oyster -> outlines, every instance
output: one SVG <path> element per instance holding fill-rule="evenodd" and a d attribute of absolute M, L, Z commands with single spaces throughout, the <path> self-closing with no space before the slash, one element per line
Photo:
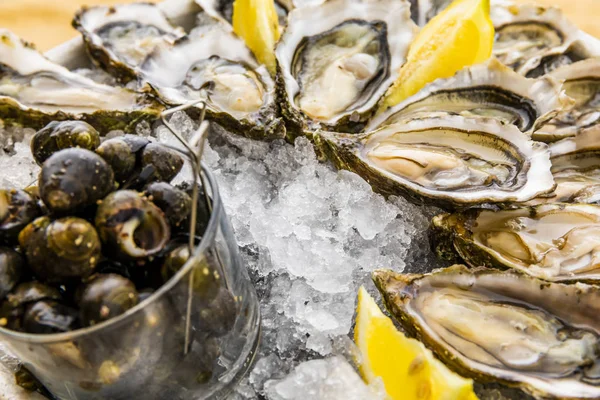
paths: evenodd
<path fill-rule="evenodd" d="M 494 59 L 489 62 L 465 68 L 449 79 L 439 79 L 425 87 L 416 94 L 408 99 L 374 117 L 368 124 L 366 131 L 371 131 L 381 126 L 395 123 L 408 118 L 412 119 L 440 112 L 444 112 L 472 117 L 481 116 L 495 118 L 505 123 L 516 125 L 521 131 L 529 133 L 537 130 L 541 125 L 549 120 L 565 107 L 571 104 L 558 83 L 550 78 L 526 79 Z"/>
<path fill-rule="evenodd" d="M 508 3 L 492 7 L 491 15 L 496 31 L 496 37 L 493 54 L 502 62 L 512 68 L 519 73 L 528 77 L 538 77 L 562 65 L 569 64 L 587 58 L 600 55 L 600 41 L 581 31 L 565 17 L 559 9 L 555 7 L 546 8 L 534 5 L 516 5 Z"/>
<path fill-rule="evenodd" d="M 492 119 L 469 119 L 459 116 L 444 116 L 438 118 L 416 119 L 400 124 L 389 125 L 369 133 L 357 135 L 326 132 L 317 132 L 315 139 L 322 152 L 340 168 L 350 170 L 362 176 L 377 190 L 385 194 L 396 195 L 402 194 L 415 201 L 435 204 L 442 207 L 452 208 L 463 205 L 517 201 L 523 201 L 553 190 L 554 184 L 550 170 L 549 152 L 546 145 L 532 142 L 527 135 L 510 125 L 505 126 Z"/>
<path fill-rule="evenodd" d="M 277 116 L 277 107 L 274 96 L 275 92 L 274 83 L 264 66 L 258 66 L 255 60 L 243 41 L 233 34 L 230 27 L 221 21 L 205 18 L 205 23 L 193 30 L 190 35 L 177 41 L 173 46 L 159 45 L 140 67 L 140 72 L 143 79 L 158 95 L 167 104 L 178 105 L 201 99 L 206 100 L 208 117 L 228 129 L 251 138 L 280 138 L 285 136 L 285 127 L 281 118 Z"/>
<path fill-rule="evenodd" d="M 547 142 L 558 140 L 563 138 L 577 135 L 583 129 L 598 124 L 600 120 L 600 57 L 585 60 L 557 69 L 550 74 L 553 78 L 564 81 L 563 86 L 568 96 L 572 97 L 575 101 L 573 106 L 559 113 L 556 117 L 545 125 L 539 131 L 534 134 L 534 139 Z"/>
<path fill-rule="evenodd" d="M 416 27 L 410 19 L 410 5 L 407 1 L 385 0 L 330 0 L 321 4 L 293 9 L 288 16 L 288 24 L 276 47 L 275 53 L 278 65 L 278 90 L 282 100 L 282 113 L 289 121 L 294 135 L 304 129 L 314 130 L 320 127 L 330 130 L 356 132 L 363 128 L 367 118 L 371 116 L 377 102 L 397 77 L 399 68 L 403 65 L 408 47 L 414 36 Z"/>
<path fill-rule="evenodd" d="M 86 46 L 82 36 L 78 36 L 51 49 L 44 54 L 48 59 L 71 70 L 79 68 L 88 68 L 92 67 L 92 63 L 86 50 Z M 174 26 L 183 28 L 187 32 L 191 31 L 196 25 L 196 15 L 203 10 L 194 2 L 190 0 L 164 0 L 155 5 Z"/>
<path fill-rule="evenodd" d="M 0 29 L 0 117 L 8 124 L 20 124 L 38 129 L 55 120 L 81 119 L 89 123 L 102 133 L 115 129 L 128 129 L 144 119 L 156 119 L 163 108 L 146 96 L 142 96 L 128 89 L 99 84 L 49 61 L 33 48 L 8 31 Z"/>
<path fill-rule="evenodd" d="M 576 136 L 564 139 L 550 145 L 552 168 L 551 168 L 557 187 L 551 195 L 543 196 L 532 200 L 526 203 L 532 205 L 551 202 L 561 202 L 594 203 L 600 201 L 600 124 L 582 131 Z"/>
<path fill-rule="evenodd" d="M 453 250 L 472 267 L 482 266 L 506 268 L 512 268 L 541 279 L 560 282 L 575 281 L 589 281 L 600 282 L 600 206 L 585 204 L 547 204 L 531 207 L 524 207 L 507 210 L 497 211 L 474 209 L 459 214 L 443 214 L 435 217 L 432 222 L 433 236 L 437 241 L 435 249 L 439 256 L 449 258 Z"/>
<path fill-rule="evenodd" d="M 573 285 L 549 283 L 517 273 L 481 268 L 473 270 L 458 265 L 426 275 L 403 275 L 381 270 L 374 272 L 374 281 L 391 313 L 409 333 L 418 337 L 447 365 L 462 375 L 482 381 L 497 381 L 523 390 L 538 398 L 583 399 L 600 397 L 600 387 L 598 377 L 598 343 L 600 339 L 600 288 L 583 284 Z"/>
<path fill-rule="evenodd" d="M 112 7 L 102 6 L 88 8 L 84 7 L 75 15 L 73 26 L 81 32 L 89 52 L 93 59 L 103 68 L 126 81 L 136 78 L 135 70 L 154 49 L 159 42 L 172 43 L 186 34 L 182 28 L 175 28 L 168 20 L 164 13 L 155 5 L 148 3 L 131 3 Z"/>

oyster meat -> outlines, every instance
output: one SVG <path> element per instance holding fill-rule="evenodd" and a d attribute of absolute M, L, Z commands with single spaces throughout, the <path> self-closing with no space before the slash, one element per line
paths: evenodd
<path fill-rule="evenodd" d="M 600 288 L 584 284 L 572 285 L 549 283 L 517 273 L 482 268 L 471 270 L 458 265 L 426 275 L 403 275 L 384 270 L 374 272 L 374 280 L 390 312 L 408 332 L 422 340 L 447 365 L 462 375 L 482 381 L 497 381 L 523 390 L 538 398 L 591 399 L 600 397 L 600 387 L 598 379 L 598 344 L 600 340 L 600 323 L 597 316 L 600 311 Z"/>
<path fill-rule="evenodd" d="M 472 267 L 484 266 L 506 268 L 512 268 L 541 279 L 552 281 L 587 281 L 600 282 L 600 206 L 585 204 L 545 204 L 537 206 L 498 211 L 475 209 L 456 214 L 444 214 L 436 216 L 432 221 L 433 236 L 437 241 L 434 248 L 437 254 L 448 259 L 453 250 Z"/>
<path fill-rule="evenodd" d="M 493 53 L 499 60 L 521 74 L 532 78 L 540 76 L 550 72 L 555 68 L 591 57 L 600 55 L 600 41 L 580 30 L 566 18 L 558 8 L 554 7 L 546 8 L 530 4 L 522 5 L 502 2 L 491 9 L 491 15 L 496 31 L 496 37 Z"/>
<path fill-rule="evenodd" d="M 54 120 L 81 119 L 89 123 L 102 133 L 115 129 L 129 129 L 142 119 L 156 119 L 163 108 L 146 95 L 141 95 L 128 89 L 100 84 L 73 72 L 48 60 L 33 48 L 8 31 L 0 29 L 0 117 L 8 124 L 15 123 L 39 129 Z"/>
<path fill-rule="evenodd" d="M 472 117 L 482 116 L 495 118 L 505 123 L 516 125 L 522 132 L 532 133 L 571 103 L 559 84 L 551 78 L 529 79 L 523 77 L 493 58 L 488 62 L 463 69 L 451 78 L 438 80 L 426 86 L 415 95 L 376 116 L 369 123 L 365 131 L 371 131 L 381 126 L 442 112 Z"/>
<path fill-rule="evenodd" d="M 282 100 L 282 113 L 290 123 L 293 131 L 299 132 L 305 129 L 313 130 L 319 127 L 346 132 L 356 132 L 363 128 L 367 118 L 371 116 L 376 104 L 398 75 L 399 68 L 403 65 L 408 48 L 415 34 L 416 26 L 410 19 L 410 4 L 403 0 L 330 0 L 320 4 L 293 9 L 288 16 L 288 24 L 276 47 L 275 53 L 278 65 L 278 90 Z"/>
<path fill-rule="evenodd" d="M 135 78 L 135 70 L 153 50 L 159 42 L 166 42 L 171 43 L 186 34 L 182 28 L 175 28 L 168 20 L 164 13 L 155 5 L 148 3 L 134 3 L 116 6 L 101 6 L 81 9 L 76 15 L 73 21 L 74 27 L 80 31 L 87 46 L 90 55 L 103 68 L 110 72 L 127 80 Z"/>
<path fill-rule="evenodd" d="M 358 135 L 327 132 L 317 132 L 315 140 L 321 151 L 340 168 L 350 170 L 360 175 L 381 193 L 393 195 L 403 194 L 410 199 L 449 208 L 474 204 L 524 201 L 553 190 L 554 184 L 550 170 L 549 152 L 546 144 L 532 142 L 529 137 L 512 125 L 504 125 L 493 119 L 469 119 L 464 117 L 444 115 L 438 118 L 417 119 L 386 126 L 372 132 Z"/>
<path fill-rule="evenodd" d="M 251 138 L 265 138 L 269 139 L 285 137 L 285 127 L 282 120 L 277 114 L 278 109 L 275 100 L 275 89 L 273 80 L 264 66 L 259 66 L 242 40 L 233 34 L 231 27 L 223 22 L 204 15 L 202 24 L 185 37 L 179 40 L 173 45 L 160 44 L 140 67 L 141 77 L 158 95 L 168 105 L 179 105 L 198 100 L 204 100 L 207 106 L 206 111 L 208 117 L 228 129 Z"/>
<path fill-rule="evenodd" d="M 534 134 L 534 139 L 547 142 L 555 141 L 563 138 L 577 135 L 581 130 L 600 123 L 600 57 L 597 57 L 578 62 L 555 70 L 549 75 L 556 79 L 562 81 L 566 94 L 575 100 L 574 105 L 564 110 Z"/>

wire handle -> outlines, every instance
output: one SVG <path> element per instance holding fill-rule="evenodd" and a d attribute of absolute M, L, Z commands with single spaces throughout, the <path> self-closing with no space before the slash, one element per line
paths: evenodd
<path fill-rule="evenodd" d="M 209 122 L 205 120 L 206 104 L 204 100 L 200 99 L 163 111 L 160 115 L 161 120 L 168 129 L 187 150 L 186 154 L 190 160 L 193 172 L 192 203 L 189 232 L 189 242 L 188 242 L 190 258 L 195 257 L 194 250 L 196 233 L 197 211 L 199 193 L 198 192 L 198 177 L 203 188 L 205 202 L 208 210 L 212 213 L 212 202 L 208 194 L 207 186 L 202 170 L 201 160 L 203 155 L 206 138 L 209 126 Z M 179 111 L 183 111 L 195 106 L 200 109 L 199 126 L 188 143 L 178 131 L 167 119 L 167 117 Z M 183 354 L 187 356 L 190 346 L 191 318 L 194 276 L 193 270 L 189 275 L 188 294 L 186 309 L 185 332 L 185 336 Z M 217 254 L 219 264 L 221 261 Z M 177 148 L 176 150 L 182 152 L 182 150 Z"/>

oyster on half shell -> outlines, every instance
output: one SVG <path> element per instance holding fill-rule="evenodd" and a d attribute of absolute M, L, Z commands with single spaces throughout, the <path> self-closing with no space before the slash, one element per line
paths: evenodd
<path fill-rule="evenodd" d="M 600 336 L 600 288 L 584 284 L 570 285 L 545 282 L 516 272 L 482 268 L 470 270 L 463 266 L 456 265 L 427 275 L 403 275 L 385 270 L 375 271 L 373 278 L 391 314 L 410 333 L 422 341 L 446 364 L 460 374 L 484 382 L 498 382 L 521 389 L 538 398 L 589 399 L 600 397 L 599 368 L 598 360 Z"/>
<path fill-rule="evenodd" d="M 549 75 L 558 80 L 564 81 L 563 86 L 567 95 L 574 99 L 574 104 L 561 112 L 534 134 L 534 139 L 546 142 L 550 142 L 577 135 L 581 130 L 600 123 L 600 57 L 578 62 L 555 70 Z"/>
<path fill-rule="evenodd" d="M 512 125 L 504 125 L 493 119 L 470 119 L 459 116 L 444 115 L 438 118 L 416 119 L 386 126 L 372 132 L 358 135 L 327 132 L 315 133 L 315 141 L 323 154 L 330 158 L 339 168 L 351 170 L 363 177 L 379 192 L 389 195 L 403 195 L 414 201 L 428 203 L 448 208 L 484 203 L 496 203 L 527 200 L 553 190 L 554 184 L 550 170 L 549 152 L 546 144 L 532 142 L 529 137 Z"/>
<path fill-rule="evenodd" d="M 155 5 L 148 3 L 133 3 L 114 6 L 83 7 L 76 15 L 73 21 L 74 27 L 81 32 L 90 55 L 103 68 L 115 75 L 127 80 L 136 78 L 135 70 L 154 49 L 158 43 L 163 42 L 172 43 L 186 34 L 182 28 L 173 27 L 163 12 Z"/>
<path fill-rule="evenodd" d="M 432 221 L 432 234 L 434 249 L 438 255 L 449 259 L 454 251 L 472 267 L 485 266 L 490 267 L 511 268 L 544 280 L 561 282 L 578 281 L 600 282 L 600 206 L 586 204 L 546 204 L 530 207 L 523 207 L 498 211 L 475 209 L 468 210 L 463 213 L 438 215 Z"/>
<path fill-rule="evenodd" d="M 149 97 L 124 88 L 99 84 L 50 61 L 29 45 L 20 40 L 17 36 L 5 30 L 0 30 L 0 117 L 7 123 L 28 126 L 38 129 L 55 120 L 81 119 L 89 123 L 102 133 L 115 129 L 127 129 L 144 119 L 156 119 L 163 108 Z"/>
<path fill-rule="evenodd" d="M 369 123 L 365 131 L 370 131 L 384 125 L 441 112 L 472 117 L 491 117 L 508 124 L 513 124 L 524 132 L 531 133 L 553 117 L 564 108 L 571 105 L 571 101 L 564 93 L 559 83 L 551 78 L 527 79 L 505 66 L 494 58 L 488 62 L 463 69 L 451 78 L 437 80 L 426 86 L 416 94 L 376 116 Z"/>
<path fill-rule="evenodd" d="M 207 117 L 234 132 L 252 138 L 271 139 L 285 137 L 285 127 L 282 120 L 277 114 L 278 109 L 275 100 L 274 83 L 265 66 L 259 66 L 242 40 L 233 34 L 230 26 L 223 22 L 204 15 L 202 24 L 196 28 L 187 36 L 176 41 L 174 45 L 159 44 L 139 69 L 142 80 L 150 86 L 164 102 L 170 105 L 179 105 L 201 99 L 205 100 L 207 105 Z"/>
<path fill-rule="evenodd" d="M 397 77 L 399 68 L 404 64 L 407 51 L 415 33 L 416 26 L 410 19 L 410 4 L 404 0 L 329 0 L 321 4 L 293 9 L 288 15 L 288 24 L 276 47 L 275 53 L 278 65 L 277 85 L 282 102 L 282 113 L 288 121 L 292 131 L 312 130 L 322 127 L 329 130 L 356 132 L 363 128 L 367 119 L 373 112 L 377 102 Z"/>
<path fill-rule="evenodd" d="M 575 136 L 553 143 L 549 146 L 551 154 L 552 172 L 557 186 L 552 194 L 539 197 L 527 202 L 527 205 L 557 202 L 594 203 L 600 202 L 600 124 L 582 131 Z"/>
<path fill-rule="evenodd" d="M 558 67 L 588 58 L 600 55 L 600 41 L 580 30 L 566 18 L 557 7 L 542 7 L 531 4 L 521 5 L 502 3 L 491 7 L 491 16 L 496 32 L 493 54 L 503 63 L 523 75 L 533 78 L 546 74 Z"/>

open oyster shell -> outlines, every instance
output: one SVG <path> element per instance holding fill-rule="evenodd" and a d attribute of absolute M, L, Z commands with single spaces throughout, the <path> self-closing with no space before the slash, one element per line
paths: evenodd
<path fill-rule="evenodd" d="M 444 214 L 436 216 L 432 223 L 432 235 L 435 250 L 441 257 L 450 258 L 453 250 L 472 267 L 482 266 L 506 268 L 512 268 L 544 280 L 561 282 L 578 281 L 600 282 L 600 206 L 585 204 L 546 204 L 530 207 L 523 207 L 498 211 L 475 209 L 456 214 Z"/>
<path fill-rule="evenodd" d="M 591 203 L 600 202 L 600 124 L 589 128 L 585 129 L 575 136 L 553 143 L 549 146 L 551 154 L 552 172 L 557 186 L 552 194 L 546 195 L 530 200 L 526 204 L 531 205 L 560 202 Z"/>
<path fill-rule="evenodd" d="M 436 80 L 406 100 L 376 116 L 369 123 L 365 131 L 370 131 L 382 126 L 408 119 L 440 112 L 444 112 L 471 117 L 483 116 L 495 118 L 505 123 L 516 125 L 521 131 L 529 133 L 533 132 L 564 108 L 571 105 L 571 101 L 564 93 L 559 83 L 551 78 L 529 79 L 523 77 L 493 58 L 488 62 L 463 69 L 451 78 Z"/>
<path fill-rule="evenodd" d="M 584 129 L 600 123 L 600 57 L 578 62 L 555 70 L 549 75 L 558 80 L 564 81 L 563 86 L 567 95 L 574 99 L 574 104 L 561 112 L 552 120 L 543 126 L 539 131 L 534 134 L 534 139 L 546 142 L 551 142 L 576 135 Z"/>
<path fill-rule="evenodd" d="M 48 60 L 33 48 L 8 31 L 0 29 L 0 117 L 8 124 L 20 124 L 38 129 L 55 120 L 80 119 L 89 123 L 102 133 L 114 129 L 127 129 L 144 119 L 156 119 L 163 108 L 148 97 L 127 89 L 100 84 L 73 72 Z"/>
<path fill-rule="evenodd" d="M 600 55 L 600 41 L 580 30 L 566 18 L 557 7 L 542 7 L 531 4 L 519 5 L 502 2 L 491 8 L 491 15 L 496 31 L 496 37 L 493 53 L 499 60 L 519 73 L 528 77 L 533 78 L 549 73 L 555 68 L 588 58 Z"/>
<path fill-rule="evenodd" d="M 554 184 L 550 170 L 549 152 L 546 145 L 531 141 L 529 137 L 511 125 L 503 125 L 492 119 L 469 119 L 459 116 L 442 115 L 438 118 L 408 120 L 400 124 L 389 125 L 369 133 L 356 135 L 327 132 L 319 132 L 314 135 L 315 141 L 323 153 L 340 168 L 355 172 L 363 177 L 379 192 L 390 195 L 402 195 L 419 203 L 423 202 L 449 208 L 484 203 L 523 201 L 553 190 Z"/>
<path fill-rule="evenodd" d="M 206 113 L 208 117 L 228 129 L 250 138 L 269 139 L 285 137 L 285 127 L 283 121 L 277 114 L 274 83 L 264 66 L 259 66 L 242 40 L 233 34 L 231 27 L 221 21 L 212 19 L 205 15 L 202 24 L 185 37 L 180 39 L 173 45 L 159 44 L 139 69 L 142 80 L 150 86 L 166 104 L 179 105 L 195 100 L 204 99 L 207 105 Z"/>
<path fill-rule="evenodd" d="M 278 65 L 277 85 L 282 102 L 282 113 L 289 122 L 291 130 L 299 133 L 304 129 L 316 129 L 320 127 L 330 130 L 356 132 L 363 128 L 366 120 L 373 112 L 377 102 L 397 77 L 399 68 L 403 65 L 408 48 L 415 34 L 416 26 L 410 19 L 410 4 L 404 0 L 329 0 L 321 4 L 293 9 L 289 14 L 287 26 L 276 47 L 275 53 Z"/>
<path fill-rule="evenodd" d="M 171 43 L 186 34 L 182 28 L 175 28 L 168 20 L 164 13 L 155 5 L 148 3 L 133 3 L 115 6 L 84 7 L 75 15 L 73 26 L 80 31 L 86 44 L 89 54 L 102 68 L 126 81 L 136 78 L 135 70 L 154 49 L 158 43 L 165 41 Z"/>
<path fill-rule="evenodd" d="M 403 275 L 384 270 L 375 271 L 373 278 L 390 312 L 407 331 L 421 340 L 443 361 L 458 373 L 484 382 L 497 381 L 523 390 L 538 398 L 587 399 L 600 397 L 600 386 L 598 382 L 598 343 L 600 339 L 600 288 L 583 284 L 571 285 L 549 283 L 517 273 L 482 268 L 473 270 L 458 265 L 426 275 Z"/>

